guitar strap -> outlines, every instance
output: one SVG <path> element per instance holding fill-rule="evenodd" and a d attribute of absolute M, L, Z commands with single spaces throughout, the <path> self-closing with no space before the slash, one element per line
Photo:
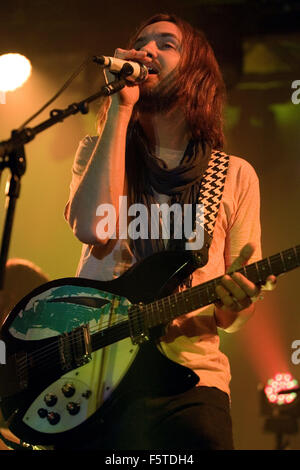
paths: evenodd
<path fill-rule="evenodd" d="M 213 237 L 214 228 L 220 205 L 223 193 L 229 162 L 229 155 L 223 152 L 217 151 L 213 151 L 206 171 L 204 174 L 200 188 L 198 199 L 198 204 L 203 204 L 204 208 L 204 217 L 197 217 L 198 213 L 196 216 L 196 224 L 199 223 L 202 228 L 206 231 L 209 236 L 211 241 Z"/>
<path fill-rule="evenodd" d="M 203 176 L 198 197 L 197 207 L 195 220 L 194 231 L 204 234 L 204 239 L 203 248 L 200 250 L 196 250 L 191 253 L 192 262 L 195 269 L 203 266 L 208 261 L 208 253 L 213 237 L 214 229 L 224 189 L 229 162 L 229 155 L 220 151 L 212 151 L 208 166 Z"/>

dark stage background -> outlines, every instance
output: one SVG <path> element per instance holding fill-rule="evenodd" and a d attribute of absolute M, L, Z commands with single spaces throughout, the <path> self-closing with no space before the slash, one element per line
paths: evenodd
<path fill-rule="evenodd" d="M 213 45 L 225 76 L 228 88 L 228 99 L 225 116 L 227 142 L 225 150 L 248 160 L 255 168 L 260 178 L 262 207 L 261 213 L 263 253 L 267 256 L 299 243 L 300 128 L 300 104 L 292 104 L 292 82 L 300 79 L 300 1 L 261 0 L 211 1 L 153 1 L 149 2 L 117 1 L 79 1 L 21 0 L 1 3 L 0 53 L 17 52 L 24 54 L 31 60 L 33 69 L 31 77 L 23 87 L 6 95 L 6 104 L 0 104 L 0 140 L 9 138 L 11 130 L 17 127 L 48 100 L 87 56 L 96 54 L 113 55 L 115 47 L 125 47 L 128 36 L 140 21 L 157 12 L 174 12 L 206 31 Z M 21 197 L 18 201 L 9 256 L 29 259 L 41 267 L 52 279 L 74 275 L 80 252 L 80 245 L 63 219 L 63 209 L 68 196 L 72 162 L 78 141 L 87 134 L 94 134 L 97 103 L 90 105 L 90 114 L 74 116 L 41 134 L 26 147 L 27 171 L 22 181 Z M 265 418 L 260 415 L 258 383 L 264 382 L 278 371 L 289 371 L 300 381 L 300 365 L 293 365 L 291 343 L 300 336 L 299 282 L 300 276 L 299 270 L 290 273 L 280 279 L 276 291 L 265 296 L 265 300 L 257 305 L 257 313 L 244 329 L 233 335 L 221 333 L 222 350 L 230 357 L 232 368 L 232 411 L 236 448 L 241 449 L 273 449 L 275 445 L 274 435 L 263 431 Z M 102 83 L 101 71 L 94 65 L 89 65 L 50 108 L 63 108 L 97 91 Z M 3 228 L 5 171 L 1 179 L 0 223 Z M 300 436 L 296 434 L 290 438 L 290 449 L 300 449 Z M 48 110 L 30 124 L 35 126 L 50 115 Z"/>

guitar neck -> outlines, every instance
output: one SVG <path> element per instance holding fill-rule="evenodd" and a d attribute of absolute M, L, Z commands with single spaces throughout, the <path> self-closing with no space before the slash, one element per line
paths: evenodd
<path fill-rule="evenodd" d="M 176 293 L 146 305 L 143 311 L 144 317 L 144 324 L 149 328 L 165 324 L 179 316 L 213 303 L 217 301 L 218 297 L 215 290 L 220 281 L 223 276 L 221 276 L 212 280 L 184 291 Z M 254 283 L 259 286 L 264 284 L 270 275 L 280 276 L 279 275 L 294 269 L 300 266 L 300 245 L 281 252 L 277 254 L 259 261 L 243 267 L 237 271 Z"/>
<path fill-rule="evenodd" d="M 123 339 L 131 335 L 133 329 L 137 327 L 139 331 L 147 333 L 149 329 L 166 324 L 178 317 L 182 315 L 206 306 L 217 301 L 216 287 L 221 281 L 222 276 L 219 277 L 184 291 L 175 293 L 171 295 L 142 306 L 134 306 L 130 314 L 130 318 L 112 325 L 98 332 L 91 335 L 92 349 L 93 351 Z M 243 267 L 237 271 L 254 283 L 259 286 L 264 284 L 270 275 L 278 276 L 300 266 L 300 245 L 294 247 L 267 258 Z"/>

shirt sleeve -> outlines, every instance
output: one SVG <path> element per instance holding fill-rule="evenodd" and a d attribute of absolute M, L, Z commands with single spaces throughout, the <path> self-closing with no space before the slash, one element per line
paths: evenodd
<path fill-rule="evenodd" d="M 70 199 L 77 188 L 83 174 L 92 154 L 96 144 L 97 140 L 97 136 L 87 136 L 81 140 L 77 149 L 74 160 L 72 170 L 72 177 L 70 185 Z"/>
<path fill-rule="evenodd" d="M 261 259 L 261 235 L 260 212 L 260 197 L 259 180 L 255 171 L 249 163 L 242 159 L 234 157 L 238 165 L 235 166 L 233 178 L 235 182 L 233 186 L 233 192 L 232 196 L 234 200 L 235 210 L 232 215 L 229 225 L 225 242 L 225 266 L 227 270 L 234 260 L 239 254 L 244 245 L 250 242 L 255 245 L 255 250 L 251 258 L 248 262 L 249 264 Z"/>
<path fill-rule="evenodd" d="M 74 195 L 81 180 L 81 178 L 89 161 L 94 149 L 97 142 L 98 136 L 87 136 L 81 140 L 77 149 L 74 160 L 72 168 L 72 177 L 70 185 L 69 199 L 65 207 L 64 212 L 65 219 L 68 219 L 68 214 L 70 202 Z"/>

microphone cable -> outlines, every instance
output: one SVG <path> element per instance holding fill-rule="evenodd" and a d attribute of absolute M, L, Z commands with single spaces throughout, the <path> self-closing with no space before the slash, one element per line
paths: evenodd
<path fill-rule="evenodd" d="M 47 102 L 35 113 L 24 122 L 17 130 L 20 131 L 30 122 L 35 118 L 42 112 L 53 102 L 66 90 L 71 83 L 83 70 L 92 60 L 93 56 L 84 60 L 80 65 L 67 80 L 52 98 Z"/>

